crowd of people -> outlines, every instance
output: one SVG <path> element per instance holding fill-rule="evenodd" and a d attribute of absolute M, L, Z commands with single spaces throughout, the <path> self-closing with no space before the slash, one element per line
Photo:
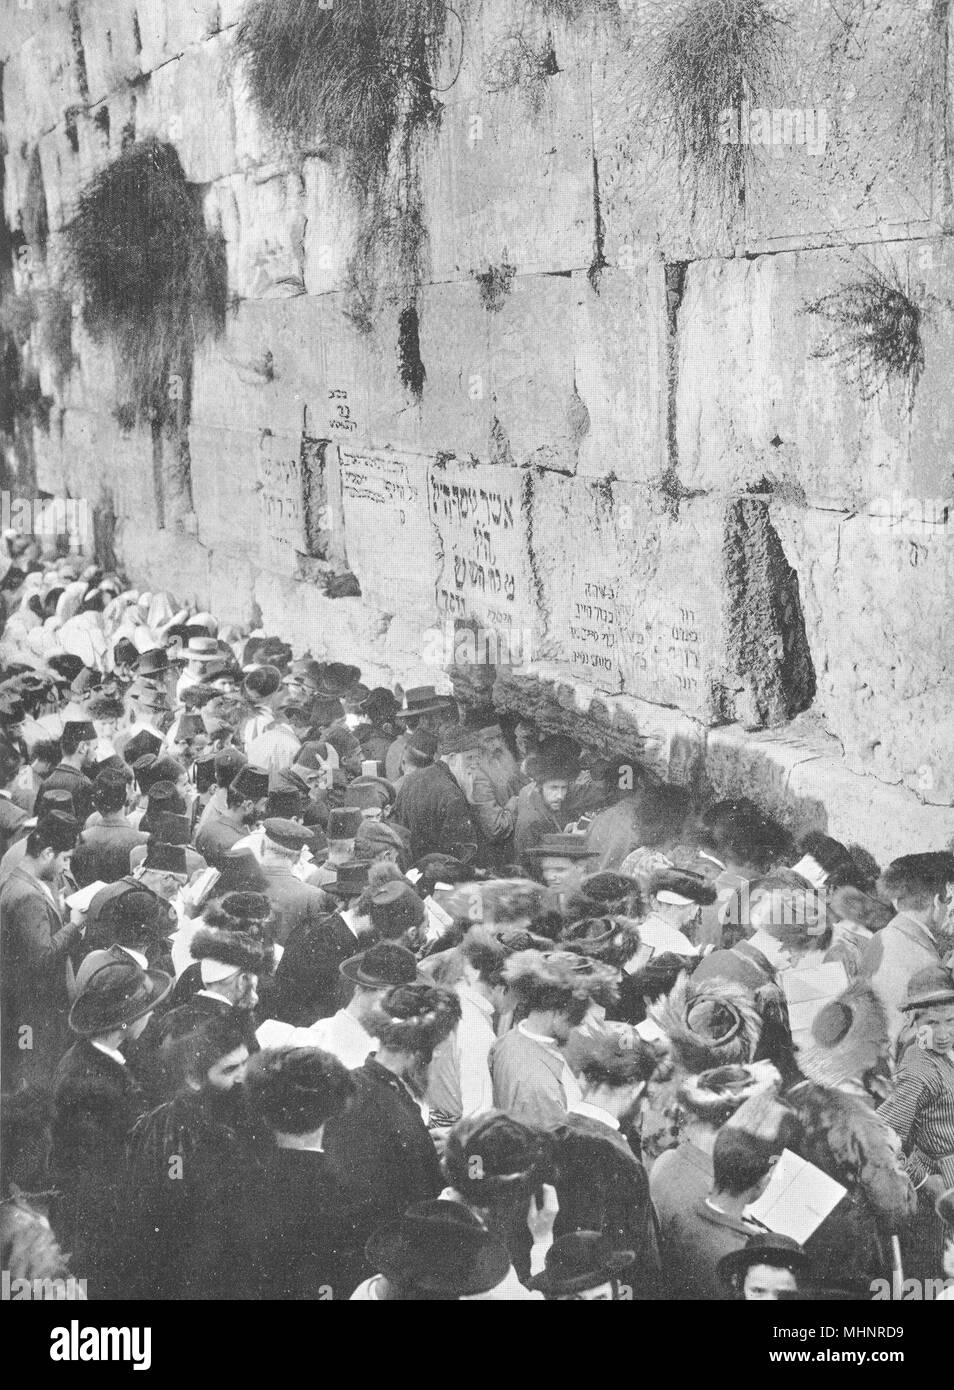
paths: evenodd
<path fill-rule="evenodd" d="M 0 963 L 3 1090 L 3 1268 L 26 1280 L 78 1276 L 90 1299 L 549 1300 L 744 1300 L 954 1295 L 954 855 L 949 847 L 908 843 L 902 824 L 890 864 L 816 830 L 798 838 L 746 797 L 719 800 L 662 780 L 631 753 L 613 759 L 557 734 L 424 688 L 368 687 L 358 666 L 295 652 L 280 636 L 238 630 L 73 555 L 46 555 L 31 536 L 7 535 L 0 577 Z"/>

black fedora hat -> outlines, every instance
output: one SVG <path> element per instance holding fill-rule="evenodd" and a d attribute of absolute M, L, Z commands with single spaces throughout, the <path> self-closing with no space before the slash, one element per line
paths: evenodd
<path fill-rule="evenodd" d="M 366 1255 L 373 1267 L 398 1284 L 445 1296 L 450 1300 L 487 1293 L 505 1279 L 511 1267 L 510 1256 L 505 1246 L 470 1209 L 459 1202 L 436 1199 L 415 1204 L 400 1218 L 381 1227 L 366 1244 Z"/>
<path fill-rule="evenodd" d="M 105 1033 L 134 1022 L 154 1009 L 172 991 L 173 978 L 163 971 L 144 969 L 135 958 L 121 947 L 113 946 L 109 950 L 91 952 L 81 964 L 77 977 L 77 991 L 69 1016 L 69 1026 L 74 1032 L 87 1037 Z"/>
<path fill-rule="evenodd" d="M 164 746 L 161 738 L 150 730 L 146 729 L 139 729 L 125 744 L 123 748 L 123 758 L 132 767 L 138 759 L 148 754 L 158 755 Z"/>
<path fill-rule="evenodd" d="M 528 1281 L 528 1286 L 549 1295 L 571 1294 L 595 1287 L 617 1277 L 635 1262 L 635 1251 L 618 1249 L 603 1232 L 575 1231 L 556 1239 L 547 1255 L 544 1271 Z"/>
<path fill-rule="evenodd" d="M 412 952 L 392 941 L 382 941 L 344 961 L 339 967 L 339 973 L 347 979 L 370 988 L 382 988 L 411 983 L 419 980 L 416 959 Z"/>
<path fill-rule="evenodd" d="M 807 1273 L 811 1261 L 800 1244 L 790 1237 L 770 1232 L 752 1235 L 744 1246 L 723 1257 L 717 1267 L 720 1278 L 731 1287 L 734 1281 L 754 1264 L 765 1264 L 787 1268 L 797 1275 Z"/>

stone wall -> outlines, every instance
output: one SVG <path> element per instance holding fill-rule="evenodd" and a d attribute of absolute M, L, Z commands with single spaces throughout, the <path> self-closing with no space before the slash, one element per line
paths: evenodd
<path fill-rule="evenodd" d="M 790 820 L 863 840 L 879 855 L 944 844 L 954 832 L 951 462 L 954 458 L 950 6 L 940 0 L 800 0 L 787 6 L 786 64 L 774 104 L 825 113 L 825 147 L 790 141 L 761 150 L 729 215 L 705 198 L 672 149 L 649 76 L 658 38 L 679 8 L 661 0 L 587 6 L 574 24 L 544 18 L 542 0 L 463 0 L 443 55 L 440 129 L 419 152 L 430 267 L 418 300 L 421 397 L 401 383 L 398 301 L 363 335 L 345 314 L 348 255 L 357 217 L 332 149 L 292 155 L 270 141 L 229 55 L 242 0 L 5 0 L 13 14 L 4 52 L 5 216 L 14 234 L 29 227 L 38 156 L 50 230 L 47 250 L 21 249 L 15 275 L 19 291 L 61 279 L 61 234 L 82 185 L 131 139 L 151 134 L 173 143 L 227 249 L 231 307 L 224 338 L 196 352 L 186 459 L 145 430 L 123 433 L 115 421 L 111 357 L 73 320 L 74 367 L 65 380 L 31 343 L 51 421 L 6 460 L 14 476 L 114 512 L 116 550 L 131 577 L 196 600 L 234 622 L 260 621 L 316 655 L 350 655 L 375 682 L 481 685 L 469 662 L 492 659 L 496 702 L 603 746 L 631 746 L 671 776 L 758 795 Z M 816 356 L 825 325 L 805 306 L 876 270 L 920 306 L 925 368 L 918 383 L 861 381 L 857 362 Z M 545 77 L 501 91 L 512 45 L 549 56 Z"/>

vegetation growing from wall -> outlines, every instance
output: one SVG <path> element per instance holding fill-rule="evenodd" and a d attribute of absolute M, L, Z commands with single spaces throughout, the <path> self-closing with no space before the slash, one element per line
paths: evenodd
<path fill-rule="evenodd" d="M 908 410 L 912 410 L 919 381 L 925 366 L 925 355 L 922 334 L 925 310 L 906 291 L 896 270 L 883 271 L 872 265 L 866 273 L 824 296 L 804 305 L 803 312 L 818 316 L 832 326 L 812 353 L 813 358 L 832 359 L 859 388 L 862 399 L 870 400 L 893 382 L 903 389 Z"/>
<path fill-rule="evenodd" d="M 195 191 L 186 182 L 177 153 L 171 145 L 148 139 L 130 147 L 82 189 L 75 218 L 65 228 L 68 261 L 82 296 L 84 324 L 94 340 L 112 347 L 116 376 L 116 413 L 122 424 L 178 420 L 189 397 L 194 346 L 207 335 L 219 335 L 224 327 L 227 290 L 222 240 L 207 231 Z"/>
<path fill-rule="evenodd" d="M 486 311 L 495 313 L 500 311 L 510 294 L 516 273 L 516 267 L 505 261 L 498 265 L 492 265 L 482 272 L 473 272 L 473 277 L 477 284 L 481 301 Z"/>
<path fill-rule="evenodd" d="M 683 0 L 678 6 L 662 5 L 663 28 L 641 44 L 647 67 L 648 109 L 659 113 L 665 146 L 674 150 L 695 208 L 713 206 L 727 221 L 744 207 L 746 187 L 754 168 L 753 146 L 727 138 L 725 112 L 741 113 L 744 104 L 764 105 L 778 79 L 789 21 L 785 13 L 765 0 Z"/>
<path fill-rule="evenodd" d="M 439 121 L 441 107 L 436 95 L 438 55 L 452 10 L 444 0 L 339 0 L 325 9 L 312 0 L 251 0 L 235 33 L 233 53 L 242 66 L 252 101 L 275 137 L 301 152 L 322 143 L 337 151 L 359 210 L 359 225 L 348 269 L 351 316 L 361 331 L 369 331 L 383 302 L 413 303 L 424 280 L 427 237 L 417 159 L 421 137 Z"/>

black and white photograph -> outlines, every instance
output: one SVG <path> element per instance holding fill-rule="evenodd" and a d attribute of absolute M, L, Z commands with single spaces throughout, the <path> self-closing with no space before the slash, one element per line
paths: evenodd
<path fill-rule="evenodd" d="M 943 1369 L 953 1330 L 929 1303 L 954 1302 L 954 11 L 949 0 L 0 0 L 0 1271 L 11 1355 L 173 1374 L 192 1303 L 256 1302 L 256 1343 L 281 1345 L 282 1304 L 371 1301 L 646 1302 L 670 1357 L 704 1368 L 727 1336 L 761 1375 L 780 1362 Z M 307 1314 L 321 1344 L 348 1346 L 341 1312 Z M 412 1317 L 395 1336 L 447 1351 Z M 698 1307 L 762 1301 L 771 1311 Z"/>

